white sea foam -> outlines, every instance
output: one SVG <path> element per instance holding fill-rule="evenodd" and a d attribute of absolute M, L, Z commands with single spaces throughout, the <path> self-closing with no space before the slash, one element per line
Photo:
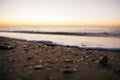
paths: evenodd
<path fill-rule="evenodd" d="M 89 48 L 96 48 L 111 49 L 119 49 L 120 51 L 120 38 L 110 37 L 99 37 L 83 36 L 72 36 L 68 35 L 70 36 L 66 35 L 57 35 L 41 34 L 36 34 L 22 33 L 6 32 L 0 32 L 0 36 L 5 37 L 20 39 L 24 39 L 30 41 L 52 41 L 54 43 L 62 45 L 76 46 L 80 47 Z"/>

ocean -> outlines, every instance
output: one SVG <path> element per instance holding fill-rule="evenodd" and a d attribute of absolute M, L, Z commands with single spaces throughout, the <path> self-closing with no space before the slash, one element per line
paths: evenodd
<path fill-rule="evenodd" d="M 21 39 L 29 41 L 40 41 L 48 43 L 56 44 L 59 45 L 70 46 L 84 48 L 98 49 L 111 50 L 115 50 L 120 51 L 120 28 L 108 27 L 77 27 L 0 27 L 0 36 L 3 37 L 13 38 L 17 39 Z"/>

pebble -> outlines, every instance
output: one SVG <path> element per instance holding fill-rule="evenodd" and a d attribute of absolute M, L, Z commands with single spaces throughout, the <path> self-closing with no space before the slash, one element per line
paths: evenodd
<path fill-rule="evenodd" d="M 80 59 L 76 60 L 78 62 L 81 60 L 78 60 Z"/>
<path fill-rule="evenodd" d="M 58 61 L 58 59 L 55 59 L 55 61 Z"/>
<path fill-rule="evenodd" d="M 80 58 L 80 60 L 84 60 L 84 58 Z"/>
<path fill-rule="evenodd" d="M 43 62 L 41 61 L 43 60 L 39 60 L 39 63 Z"/>
<path fill-rule="evenodd" d="M 65 62 L 70 63 L 74 63 L 74 61 L 73 60 L 65 59 Z"/>
<path fill-rule="evenodd" d="M 88 59 L 89 57 L 90 56 L 85 56 L 85 59 Z"/>
<path fill-rule="evenodd" d="M 33 67 L 36 71 L 37 70 L 43 69 L 43 66 L 41 65 L 36 65 Z"/>
<path fill-rule="evenodd" d="M 23 46 L 21 47 L 28 48 L 28 46 L 26 45 L 21 45 Z"/>

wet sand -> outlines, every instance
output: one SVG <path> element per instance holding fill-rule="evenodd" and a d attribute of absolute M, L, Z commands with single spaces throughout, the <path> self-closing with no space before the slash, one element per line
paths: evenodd
<path fill-rule="evenodd" d="M 37 42 L 22 40 L 6 38 L 0 37 L 0 80 L 120 80 L 120 52 L 114 51 L 95 50 L 87 49 L 82 49 L 80 48 L 67 46 L 55 45 L 43 42 Z"/>

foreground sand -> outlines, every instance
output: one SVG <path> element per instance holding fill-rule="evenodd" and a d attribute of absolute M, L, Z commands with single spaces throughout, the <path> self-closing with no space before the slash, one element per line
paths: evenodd
<path fill-rule="evenodd" d="M 40 42 L 29 42 L 24 40 L 20 40 L 7 38 L 0 37 L 0 80 L 120 80 L 120 52 L 110 51 L 97 50 L 83 49 L 66 46 L 53 45 L 48 43 Z"/>

